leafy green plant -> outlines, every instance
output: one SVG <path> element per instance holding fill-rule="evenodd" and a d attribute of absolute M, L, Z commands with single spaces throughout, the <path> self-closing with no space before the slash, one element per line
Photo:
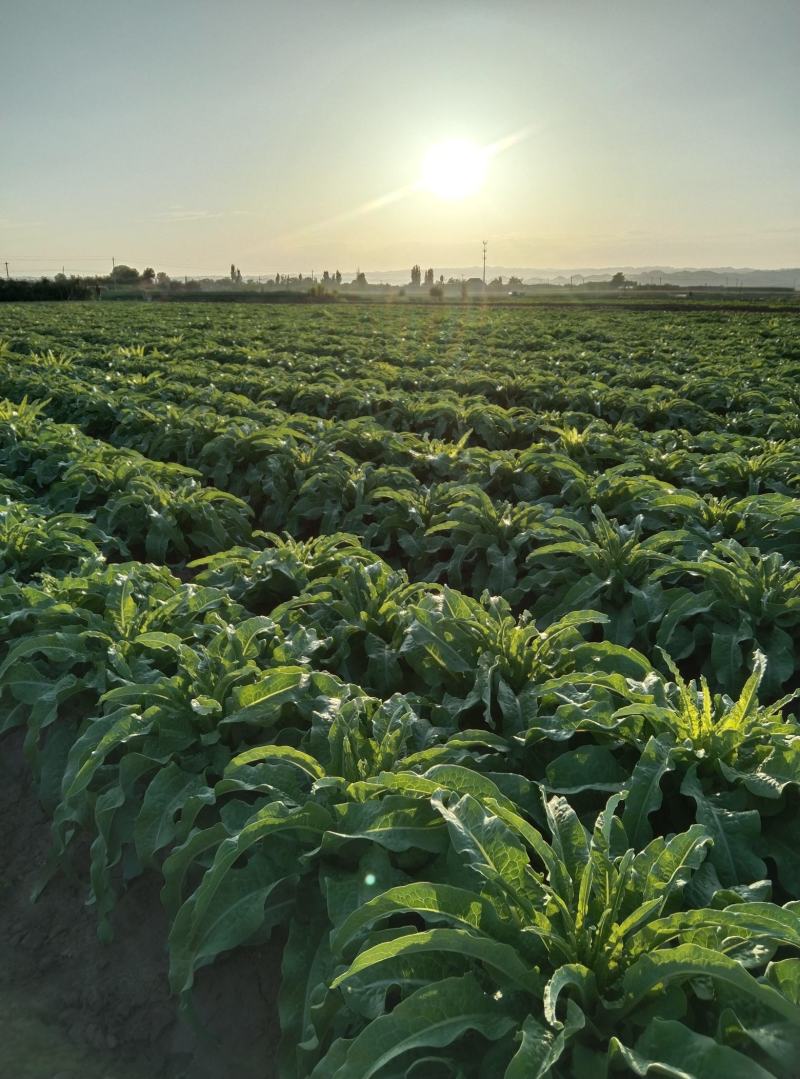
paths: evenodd
<path fill-rule="evenodd" d="M 605 616 L 592 611 L 573 612 L 541 631 L 527 614 L 515 619 L 506 600 L 486 594 L 479 602 L 445 587 L 441 592 L 426 596 L 411 607 L 399 655 L 419 676 L 428 693 L 435 690 L 442 701 L 436 712 L 437 721 L 450 725 L 474 712 L 489 729 L 501 728 L 508 733 L 522 732 L 529 726 L 536 707 L 536 685 L 570 666 L 572 649 L 584 642 L 580 631 L 583 627 L 606 622 Z"/>
<path fill-rule="evenodd" d="M 546 541 L 529 555 L 528 563 L 544 567 L 531 576 L 531 588 L 542 596 L 534 608 L 553 617 L 591 605 L 596 605 L 608 614 L 611 640 L 627 646 L 643 633 L 648 625 L 661 619 L 666 606 L 664 597 L 652 571 L 667 560 L 669 550 L 679 545 L 683 538 L 680 533 L 664 532 L 646 539 L 641 538 L 642 518 L 637 516 L 631 527 L 611 523 L 597 506 L 593 512 L 595 519 L 590 531 L 576 520 L 564 517 L 553 518 L 540 535 Z"/>
<path fill-rule="evenodd" d="M 658 631 L 658 643 L 679 659 L 695 650 L 708 650 L 708 671 L 718 685 L 736 689 L 741 682 L 745 656 L 758 649 L 768 658 L 764 689 L 776 695 L 794 673 L 795 631 L 800 619 L 800 567 L 785 561 L 778 552 L 763 556 L 757 550 L 744 548 L 732 540 L 719 542 L 693 560 L 677 560 L 654 571 L 655 578 L 685 579 L 695 585 L 682 603 L 676 603 L 668 612 Z"/>
<path fill-rule="evenodd" d="M 100 550 L 108 544 L 108 537 L 85 518 L 74 514 L 45 515 L 35 507 L 21 503 L 10 503 L 0 509 L 0 573 L 12 573 L 17 581 L 27 581 L 35 574 L 45 569 L 51 572 L 67 572 L 87 563 L 99 566 L 104 560 Z"/>
<path fill-rule="evenodd" d="M 396 979 L 383 971 L 402 957 L 407 961 L 402 986 L 414 986 L 414 965 L 431 955 L 457 956 L 463 974 L 401 995 L 401 1002 L 364 1024 L 354 1037 L 333 1043 L 315 1074 L 370 1074 L 364 1053 L 381 1046 L 381 1066 L 410 1052 L 421 1058 L 444 1056 L 452 1068 L 456 1060 L 473 1075 L 490 1062 L 497 1074 L 580 1075 L 606 1067 L 604 1058 L 635 1038 L 642 1050 L 657 1043 L 662 1067 L 676 1052 L 656 1034 L 665 1020 L 691 1036 L 714 1036 L 714 1018 L 729 1002 L 754 1003 L 779 1024 L 797 1023 L 798 1003 L 775 987 L 773 978 L 758 979 L 752 968 L 763 968 L 777 948 L 800 946 L 799 911 L 767 904 L 734 904 L 722 909 L 681 910 L 681 893 L 704 858 L 711 839 L 701 826 L 669 839 L 657 838 L 636 854 L 614 812 L 620 797 L 615 795 L 588 835 L 567 803 L 558 797 L 545 804 L 551 842 L 497 798 L 453 794 L 439 788 L 429 795 L 433 809 L 445 819 L 452 844 L 472 871 L 470 886 L 418 882 L 391 888 L 363 905 L 336 927 L 331 940 L 334 955 L 356 955 L 330 983 L 348 1007 L 348 990 L 385 996 Z M 459 1052 L 457 1040 L 475 1026 L 476 1013 L 486 1024 L 480 1061 L 469 1062 L 477 1046 Z M 691 1000 L 703 1000 L 703 1024 L 710 1035 L 681 1023 Z M 791 1056 L 781 1045 L 769 1060 L 765 1074 L 789 1075 Z M 448 1036 L 442 1039 L 429 1013 L 433 1001 L 450 1012 Z M 732 1049 L 726 1054 L 744 1068 L 746 1059 Z M 376 930 L 390 918 L 393 930 Z M 467 1009 L 468 986 L 475 1004 Z M 705 985 L 698 999 L 697 978 Z"/>

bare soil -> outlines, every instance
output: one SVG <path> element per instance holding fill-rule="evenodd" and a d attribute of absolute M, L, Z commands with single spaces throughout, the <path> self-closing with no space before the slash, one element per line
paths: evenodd
<path fill-rule="evenodd" d="M 38 803 L 21 752 L 21 738 L 15 733 L 0 740 L 0 1079 L 271 1079 L 278 1036 L 276 1001 L 280 967 L 280 940 L 262 947 L 238 950 L 199 973 L 194 999 L 196 1019 L 181 1016 L 167 985 L 167 921 L 159 900 L 159 879 L 153 872 L 137 879 L 123 896 L 113 916 L 114 940 L 108 945 L 97 940 L 95 911 L 86 905 L 87 857 L 79 854 L 71 872 L 58 872 L 34 904 L 30 897 L 50 849 L 50 823 Z"/>

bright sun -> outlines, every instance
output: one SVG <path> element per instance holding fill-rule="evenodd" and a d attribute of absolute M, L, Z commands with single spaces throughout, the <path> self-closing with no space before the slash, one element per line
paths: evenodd
<path fill-rule="evenodd" d="M 481 147 L 469 140 L 461 139 L 452 139 L 434 145 L 425 156 L 422 167 L 422 186 L 443 199 L 454 200 L 463 198 L 477 192 L 482 186 L 487 168 L 487 154 Z"/>

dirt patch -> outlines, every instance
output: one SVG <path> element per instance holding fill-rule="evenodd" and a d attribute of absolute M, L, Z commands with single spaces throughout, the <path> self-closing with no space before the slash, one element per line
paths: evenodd
<path fill-rule="evenodd" d="M 276 1004 L 280 965 L 280 942 L 231 954 L 197 975 L 196 1021 L 180 1016 L 167 984 L 166 919 L 158 897 L 159 881 L 155 874 L 142 875 L 123 896 L 113 916 L 114 940 L 108 946 L 97 939 L 95 912 L 86 905 L 86 864 L 72 874 L 58 873 L 35 904 L 29 899 L 50 847 L 50 823 L 37 802 L 21 752 L 21 740 L 15 733 L 0 741 L 0 1015 L 0 1076 L 9 1079 L 270 1079 L 278 1036 Z"/>

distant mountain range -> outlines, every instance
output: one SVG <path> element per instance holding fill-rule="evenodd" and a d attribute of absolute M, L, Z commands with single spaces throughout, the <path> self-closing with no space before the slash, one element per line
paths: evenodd
<path fill-rule="evenodd" d="M 519 277 L 527 284 L 551 283 L 560 285 L 569 284 L 571 278 L 577 283 L 583 281 L 607 281 L 616 273 L 621 272 L 628 278 L 643 284 L 673 284 L 681 286 L 719 286 L 764 287 L 769 286 L 800 287 L 800 267 L 765 270 L 739 267 L 679 268 L 668 266 L 616 266 L 608 267 L 540 268 L 487 265 L 486 272 L 487 281 L 500 276 L 506 281 L 511 276 Z M 410 278 L 410 270 L 367 271 L 367 280 L 371 283 L 407 284 Z M 461 267 L 434 267 L 436 281 L 442 274 L 446 280 L 451 277 L 459 278 L 482 277 L 481 266 Z"/>

